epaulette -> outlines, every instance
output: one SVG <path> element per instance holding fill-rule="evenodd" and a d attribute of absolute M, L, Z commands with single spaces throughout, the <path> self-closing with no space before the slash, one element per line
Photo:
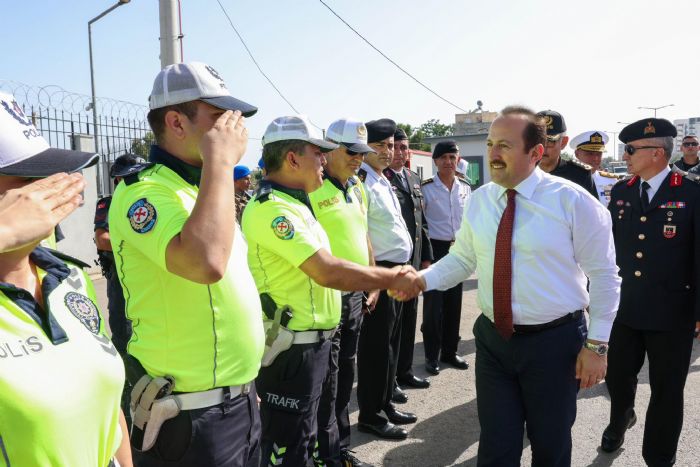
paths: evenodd
<path fill-rule="evenodd" d="M 672 164 L 671 171 L 673 173 L 678 173 L 684 176 L 688 174 L 689 173 L 685 171 L 679 167 L 674 164 L 673 166 Z"/>
<path fill-rule="evenodd" d="M 128 172 L 121 176 L 126 185 L 131 185 L 140 181 L 139 175 L 142 171 L 152 167 L 156 164 L 152 162 L 147 162 L 145 163 L 138 164 L 129 168 Z"/>
<path fill-rule="evenodd" d="M 54 256 L 62 260 L 70 262 L 74 264 L 82 269 L 89 268 L 90 265 L 78 259 L 57 250 L 44 247 L 49 252 Z"/>
<path fill-rule="evenodd" d="M 359 178 L 358 180 L 357 176 L 350 176 L 352 177 L 348 178 L 347 183 L 349 186 L 353 186 L 359 183 Z"/>
<path fill-rule="evenodd" d="M 687 172 L 685 176 L 687 179 L 696 183 L 700 184 L 700 174 L 693 172 Z"/>
<path fill-rule="evenodd" d="M 434 178 L 433 177 L 429 177 L 431 178 L 426 179 L 421 182 L 421 186 L 429 184 L 434 182 Z"/>
<path fill-rule="evenodd" d="M 617 174 L 610 172 L 598 170 L 598 174 L 603 177 L 608 178 L 610 178 L 620 180 L 624 178 L 625 178 L 625 176 L 620 174 Z"/>
<path fill-rule="evenodd" d="M 262 203 L 268 201 L 271 194 L 273 190 L 271 184 L 267 183 L 262 183 L 259 187 L 255 194 L 255 201 Z"/>
<path fill-rule="evenodd" d="M 592 170 L 592 166 L 589 165 L 582 162 L 576 158 L 573 158 L 568 160 L 568 162 L 574 165 L 584 169 L 589 172 Z"/>
<path fill-rule="evenodd" d="M 469 185 L 471 184 L 469 179 L 465 176 L 461 174 L 457 174 L 456 177 L 457 179 L 466 184 Z"/>
<path fill-rule="evenodd" d="M 357 177 L 361 180 L 359 181 L 365 182 L 366 177 L 367 175 L 367 171 L 364 169 L 360 169 L 357 174 Z"/>
<path fill-rule="evenodd" d="M 383 169 L 382 173 L 387 179 L 391 181 L 393 178 L 395 174 L 391 168 L 387 167 L 388 168 Z"/>

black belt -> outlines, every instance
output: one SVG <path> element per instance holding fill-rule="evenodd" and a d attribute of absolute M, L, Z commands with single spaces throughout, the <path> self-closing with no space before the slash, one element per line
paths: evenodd
<path fill-rule="evenodd" d="M 557 327 L 572 321 L 578 320 L 582 315 L 582 310 L 577 310 L 577 311 L 570 313 L 552 321 L 546 323 L 531 325 L 527 325 L 515 324 L 513 327 L 515 333 L 530 334 Z"/>
<path fill-rule="evenodd" d="M 409 263 L 399 263 L 388 261 L 376 261 L 374 265 L 390 268 L 397 266 L 402 266 L 407 264 Z"/>

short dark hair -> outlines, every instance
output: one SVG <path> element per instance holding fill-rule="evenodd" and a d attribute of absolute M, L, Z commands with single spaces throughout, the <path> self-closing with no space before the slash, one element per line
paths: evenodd
<path fill-rule="evenodd" d="M 150 110 L 147 116 L 148 121 L 157 142 L 160 142 L 165 130 L 165 123 L 164 118 L 168 111 L 175 111 L 184 114 L 188 119 L 193 120 L 196 118 L 198 107 L 198 101 L 189 101 L 181 103 Z"/>
<path fill-rule="evenodd" d="M 523 132 L 523 139 L 525 147 L 525 152 L 529 151 L 534 147 L 539 144 L 545 145 L 547 136 L 546 129 L 546 124 L 543 118 L 527 107 L 514 105 L 512 106 L 508 106 L 500 111 L 500 116 L 518 115 L 525 116 L 528 123 Z"/>
<path fill-rule="evenodd" d="M 689 138 L 698 139 L 696 135 L 692 134 L 688 134 L 683 137 L 682 141 L 684 141 Z"/>
<path fill-rule="evenodd" d="M 290 151 L 296 153 L 302 153 L 308 143 L 308 142 L 300 140 L 283 140 L 265 144 L 262 156 L 265 168 L 268 174 L 276 172 L 282 167 L 284 156 Z"/>

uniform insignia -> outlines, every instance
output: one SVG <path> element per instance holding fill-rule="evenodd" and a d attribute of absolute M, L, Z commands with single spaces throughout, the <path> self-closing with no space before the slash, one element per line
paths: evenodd
<path fill-rule="evenodd" d="M 665 203 L 664 203 L 659 206 L 660 209 L 682 209 L 686 207 L 686 203 L 684 202 L 674 202 L 670 201 Z"/>
<path fill-rule="evenodd" d="M 431 178 L 426 179 L 421 182 L 421 186 L 423 186 L 434 182 L 434 180 L 431 176 Z"/>
<path fill-rule="evenodd" d="M 632 187 L 636 182 L 639 177 L 639 176 L 636 175 L 634 176 L 628 180 L 626 184 L 628 187 Z"/>
<path fill-rule="evenodd" d="M 674 238 L 676 234 L 676 226 L 674 225 L 668 225 L 668 224 L 663 226 L 663 236 L 668 239 Z"/>
<path fill-rule="evenodd" d="M 365 181 L 367 174 L 366 170 L 362 169 L 360 169 L 357 174 L 357 176 L 362 182 L 366 182 Z"/>
<path fill-rule="evenodd" d="M 64 300 L 66 306 L 73 315 L 91 332 L 96 335 L 98 335 L 100 330 L 100 324 L 101 320 L 96 306 L 92 300 L 84 295 L 74 292 L 70 292 L 65 295 Z"/>
<path fill-rule="evenodd" d="M 383 172 L 384 176 L 390 181 L 393 179 L 395 174 L 394 173 L 390 168 L 386 168 Z"/>
<path fill-rule="evenodd" d="M 682 183 L 683 175 L 678 173 L 672 173 L 670 179 L 670 186 L 673 187 L 681 186 Z"/>
<path fill-rule="evenodd" d="M 603 139 L 602 135 L 596 132 L 597 133 L 593 133 L 590 137 L 590 143 L 601 144 L 603 143 Z"/>
<path fill-rule="evenodd" d="M 616 202 L 617 206 L 621 206 L 625 203 L 624 202 L 623 200 L 619 200 Z"/>
<path fill-rule="evenodd" d="M 358 188 L 360 187 L 355 186 L 353 189 L 353 193 L 354 193 L 357 199 L 361 206 L 363 203 L 363 202 L 360 189 Z"/>
<path fill-rule="evenodd" d="M 591 171 L 593 167 L 587 164 L 586 164 L 579 160 L 574 158 L 575 159 L 570 159 L 568 162 L 585 169 L 588 171 Z"/>
<path fill-rule="evenodd" d="M 277 237 L 283 240 L 288 240 L 293 238 L 295 231 L 292 223 L 289 219 L 284 216 L 277 216 L 273 221 L 271 225 L 274 232 Z"/>
<path fill-rule="evenodd" d="M 550 115 L 546 115 L 542 118 L 544 118 L 544 121 L 547 127 L 547 129 L 551 129 L 552 127 L 553 119 Z"/>
<path fill-rule="evenodd" d="M 127 213 L 130 224 L 133 230 L 138 233 L 146 233 L 152 230 L 157 220 L 157 212 L 154 206 L 147 201 L 145 197 L 132 204 Z"/>
<path fill-rule="evenodd" d="M 656 132 L 656 130 L 651 121 L 649 121 L 647 125 L 644 129 L 644 135 L 651 134 L 655 134 Z"/>

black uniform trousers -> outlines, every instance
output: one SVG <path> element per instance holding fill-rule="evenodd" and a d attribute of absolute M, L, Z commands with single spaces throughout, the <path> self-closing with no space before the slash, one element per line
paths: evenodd
<path fill-rule="evenodd" d="M 359 411 L 359 422 L 370 424 L 380 424 L 387 421 L 378 413 L 389 406 L 395 380 L 401 336 L 401 303 L 389 297 L 385 291 L 381 291 L 376 307 L 371 313 L 364 316 L 361 329 L 358 350 L 358 381 L 357 392 Z M 388 267 L 396 266 L 396 263 L 377 261 L 377 265 Z"/>
<path fill-rule="evenodd" d="M 412 369 L 414 352 L 418 305 L 418 299 L 416 298 L 402 303 L 401 322 L 401 339 L 396 373 L 398 377 L 409 377 L 413 374 Z"/>
<path fill-rule="evenodd" d="M 666 331 L 637 330 L 616 320 L 611 331 L 607 374 L 605 379 L 610 394 L 611 404 L 610 426 L 619 433 L 623 432 L 629 411 L 633 410 L 638 380 L 638 374 L 647 355 L 649 363 L 649 377 L 651 396 L 646 415 L 642 454 L 649 466 L 667 466 L 672 465 L 683 423 L 684 389 L 692 351 L 694 326 L 691 322 L 686 329 Z"/>
<path fill-rule="evenodd" d="M 338 331 L 332 336 L 328 377 L 324 383 L 318 411 L 318 423 L 319 459 L 327 466 L 335 465 L 340 462 L 338 455 L 341 451 L 349 449 L 351 433 L 349 414 L 349 404 L 355 377 L 356 356 L 363 317 L 362 312 L 363 292 L 349 292 L 342 295 L 341 319 Z"/>
<path fill-rule="evenodd" d="M 294 344 L 287 350 L 279 354 L 270 366 L 262 367 L 256 380 L 256 385 L 261 398 L 260 411 L 262 424 L 261 445 L 261 466 L 277 466 L 294 467 L 305 466 L 309 460 L 317 456 L 317 416 L 323 384 L 328 375 L 331 344 L 331 340 L 324 339 L 314 344 Z"/>
<path fill-rule="evenodd" d="M 111 333 L 111 339 L 116 349 L 121 353 L 125 353 L 127 345 L 132 333 L 131 322 L 125 317 L 125 301 L 121 285 L 118 278 L 115 264 L 112 260 L 106 276 L 109 317 L 109 325 Z"/>
<path fill-rule="evenodd" d="M 462 283 L 444 291 L 433 290 L 424 293 L 423 304 L 423 322 L 421 329 L 423 334 L 426 360 L 434 361 L 438 359 L 441 351 L 443 358 L 449 358 L 456 355 L 458 344 L 460 339 L 459 332 L 461 316 L 462 298 Z M 450 241 L 430 239 L 435 260 L 437 261 L 448 254 L 451 245 Z"/>
<path fill-rule="evenodd" d="M 135 467 L 253 467 L 259 465 L 260 449 L 259 441 L 260 431 L 260 419 L 255 388 L 253 384 L 251 390 L 247 395 L 242 395 L 208 408 L 181 411 L 175 418 L 164 422 L 154 446 L 146 452 L 132 450 Z"/>
<path fill-rule="evenodd" d="M 570 467 L 572 443 L 571 431 L 576 415 L 576 400 L 579 382 L 575 378 L 575 363 L 587 334 L 584 316 L 556 327 L 528 334 L 515 333 L 509 341 L 504 340 L 496 330 L 492 322 L 482 314 L 477 319 L 473 328 L 476 345 L 476 374 L 477 407 L 481 431 L 479 443 L 477 465 L 481 467 L 519 467 L 523 446 L 523 437 L 525 425 L 532 450 L 532 465 L 540 467 Z"/>

